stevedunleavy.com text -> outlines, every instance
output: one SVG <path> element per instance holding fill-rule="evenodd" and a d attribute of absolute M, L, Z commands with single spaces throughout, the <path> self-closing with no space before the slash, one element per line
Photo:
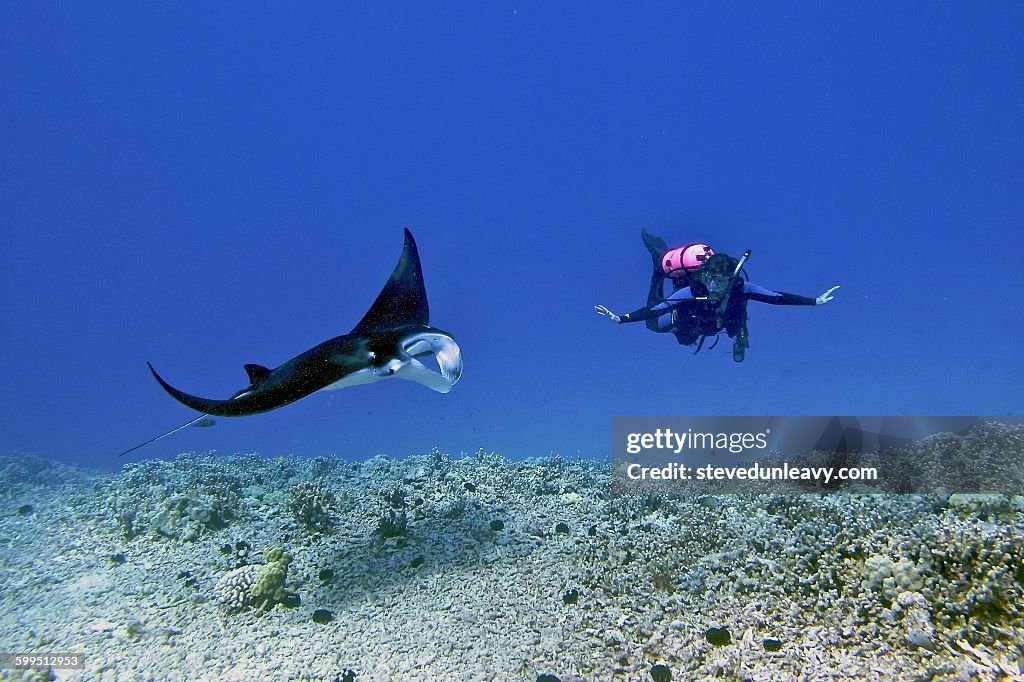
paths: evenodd
<path fill-rule="evenodd" d="M 750 481 L 815 481 L 822 484 L 827 484 L 833 481 L 873 481 L 878 479 L 877 470 L 873 467 L 814 467 L 792 466 L 787 463 L 780 466 L 765 466 L 758 463 L 746 466 L 724 467 L 709 464 L 695 467 L 677 463 L 673 463 L 656 467 L 646 467 L 634 462 L 626 467 L 626 476 L 631 480 L 649 480 L 653 481 L 678 480 L 717 481 L 739 480 Z"/>

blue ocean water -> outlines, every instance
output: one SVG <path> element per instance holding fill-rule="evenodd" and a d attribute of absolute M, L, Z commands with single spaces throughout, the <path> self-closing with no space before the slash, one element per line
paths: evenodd
<path fill-rule="evenodd" d="M 0 313 L 4 362 L 0 449 L 114 469 L 118 452 L 194 416 L 156 385 L 144 364 L 150 360 L 170 383 L 201 396 L 226 397 L 247 384 L 242 363 L 278 364 L 322 340 L 349 331 L 371 303 L 399 257 L 405 225 L 418 240 L 434 325 L 453 332 L 466 354 L 464 379 L 446 396 L 398 380 L 316 395 L 274 412 L 183 431 L 130 455 L 133 459 L 207 450 L 349 457 L 487 448 L 514 457 L 549 454 L 608 457 L 613 414 L 1020 414 L 1022 308 L 1017 300 L 1023 219 L 1024 7 L 1007 1 L 977 5 L 751 3 L 498 3 L 299 6 L 9 3 L 0 8 Z M 644 304 L 651 262 L 638 236 L 642 226 L 676 244 L 698 239 L 735 256 L 750 248 L 750 278 L 763 286 L 813 296 L 841 283 L 833 304 L 813 309 L 750 304 L 751 347 L 743 364 L 733 363 L 727 343 L 698 355 L 638 325 L 615 327 L 592 312 L 596 303 L 624 313 Z"/>

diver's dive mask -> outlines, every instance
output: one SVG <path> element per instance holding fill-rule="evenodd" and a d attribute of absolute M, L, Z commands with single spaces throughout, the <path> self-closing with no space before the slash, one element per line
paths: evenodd
<path fill-rule="evenodd" d="M 696 300 L 709 300 L 715 302 L 720 301 L 729 291 L 732 284 L 732 278 L 724 274 L 702 269 L 698 274 L 698 279 L 691 284 L 691 290 Z"/>

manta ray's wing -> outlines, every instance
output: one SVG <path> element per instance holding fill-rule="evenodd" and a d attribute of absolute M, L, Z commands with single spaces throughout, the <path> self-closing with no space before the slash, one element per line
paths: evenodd
<path fill-rule="evenodd" d="M 427 325 L 429 317 L 428 305 L 417 247 L 410 230 L 405 229 L 405 239 L 403 252 L 389 279 L 368 311 L 352 331 L 353 335 L 368 336 L 374 333 L 409 325 Z"/>

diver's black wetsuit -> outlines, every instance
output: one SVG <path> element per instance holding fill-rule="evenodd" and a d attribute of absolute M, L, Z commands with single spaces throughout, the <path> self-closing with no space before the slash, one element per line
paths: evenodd
<path fill-rule="evenodd" d="M 740 334 L 746 337 L 746 304 L 750 300 L 776 305 L 798 305 L 811 306 L 816 305 L 816 299 L 789 293 L 770 290 L 747 281 L 737 280 L 723 317 L 721 327 L 717 327 L 705 301 L 698 300 L 688 285 L 675 291 L 662 301 L 621 316 L 620 323 L 649 321 L 648 327 L 654 329 L 651 323 L 656 321 L 656 332 L 673 332 L 680 344 L 689 345 L 696 342 L 700 337 L 716 335 L 723 327 L 730 338 Z"/>

